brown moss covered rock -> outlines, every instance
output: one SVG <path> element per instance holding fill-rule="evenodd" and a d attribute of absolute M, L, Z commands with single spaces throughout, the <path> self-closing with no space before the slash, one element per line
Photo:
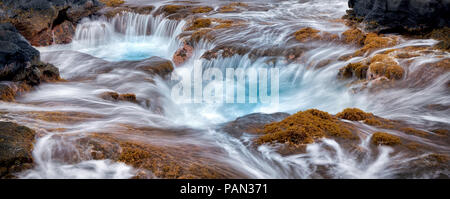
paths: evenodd
<path fill-rule="evenodd" d="M 98 0 L 103 3 L 107 6 L 111 7 L 115 7 L 125 3 L 125 1 L 123 0 Z"/>
<path fill-rule="evenodd" d="M 232 12 L 236 12 L 240 10 L 242 9 L 240 8 L 244 8 L 248 7 L 248 4 L 240 2 L 234 2 L 232 3 L 231 3 L 224 5 L 219 8 L 219 12 L 225 13 Z"/>
<path fill-rule="evenodd" d="M 269 124 L 264 127 L 264 135 L 258 138 L 256 142 L 259 144 L 269 143 L 274 142 L 287 143 L 295 145 L 312 143 L 316 140 L 325 137 L 338 137 L 350 139 L 356 138 L 345 124 L 341 122 L 335 117 L 325 112 L 314 109 L 311 109 L 306 111 L 302 111 L 288 117 L 282 121 Z"/>
<path fill-rule="evenodd" d="M 12 102 L 15 100 L 16 93 L 12 87 L 10 85 L 6 84 L 0 84 L 0 99 L 1 101 Z"/>
<path fill-rule="evenodd" d="M 374 33 L 368 33 L 365 37 L 363 47 L 355 52 L 355 56 L 361 56 L 365 54 L 366 53 L 370 53 L 376 50 L 383 48 L 391 47 L 396 45 L 398 40 L 394 37 L 388 37 Z"/>
<path fill-rule="evenodd" d="M 0 122 L 0 178 L 13 178 L 15 173 L 32 167 L 33 160 L 32 155 L 33 144 L 35 140 L 35 132 L 27 127 L 23 126 L 10 122 Z"/>
<path fill-rule="evenodd" d="M 205 151 L 210 150 L 210 155 L 215 154 L 214 149 L 209 149 L 186 143 L 173 146 L 148 142 L 144 140 L 137 140 L 135 136 L 141 134 L 157 134 L 163 136 L 167 136 L 176 133 L 178 137 L 181 132 L 173 132 L 172 130 L 152 129 L 143 129 L 130 127 L 125 131 L 119 131 L 116 133 L 98 133 L 90 134 L 83 138 L 77 140 L 77 147 L 80 151 L 82 159 L 109 159 L 127 164 L 138 170 L 138 174 L 134 178 L 148 178 L 183 179 L 206 179 L 229 178 L 236 178 L 243 175 L 220 162 L 207 156 Z M 128 133 L 133 131 L 133 135 Z"/>
<path fill-rule="evenodd" d="M 435 39 L 439 41 L 434 47 L 437 49 L 446 51 L 450 51 L 450 28 L 448 27 L 444 27 L 442 28 L 433 30 L 428 36 L 429 37 L 433 39 Z"/>
<path fill-rule="evenodd" d="M 240 117 L 233 121 L 227 123 L 220 129 L 226 132 L 239 138 L 244 133 L 256 134 L 260 135 L 260 134 L 264 133 L 264 126 L 270 123 L 278 122 L 284 119 L 290 115 L 286 113 L 261 114 L 263 113 L 255 113 Z"/>
<path fill-rule="evenodd" d="M 375 145 L 385 145 L 392 146 L 401 144 L 401 141 L 399 137 L 383 132 L 377 132 L 372 135 L 371 142 Z"/>
<path fill-rule="evenodd" d="M 338 73 L 338 78 L 345 79 L 356 78 L 359 80 L 374 80 L 380 78 L 385 78 L 388 80 L 399 80 L 403 78 L 405 71 L 391 55 L 387 54 L 378 54 L 370 58 L 368 58 L 360 62 L 351 63 L 341 68 Z"/>
<path fill-rule="evenodd" d="M 150 5 L 151 6 L 140 6 L 128 5 L 126 6 L 125 6 L 109 8 L 104 9 L 101 13 L 102 14 L 108 18 L 111 18 L 117 15 L 118 15 L 129 12 L 136 13 L 144 15 L 149 15 L 153 11 L 155 7 Z"/>
<path fill-rule="evenodd" d="M 344 42 L 349 43 L 351 43 L 359 45 L 364 45 L 364 41 L 366 37 L 366 36 L 360 29 L 354 28 L 352 28 L 348 30 L 344 32 L 343 31 L 343 36 Z"/>
<path fill-rule="evenodd" d="M 102 118 L 102 116 L 97 114 L 93 114 L 80 112 L 64 111 L 27 111 L 25 112 L 21 112 L 21 114 L 26 115 L 26 117 L 47 122 L 72 124 L 74 123 L 85 122 L 89 120 L 93 120 Z"/>
<path fill-rule="evenodd" d="M 327 32 L 322 32 L 316 29 L 310 27 L 306 27 L 299 30 L 294 33 L 294 37 L 295 37 L 297 41 L 304 42 L 317 40 L 330 41 L 338 40 L 339 38 L 339 36 L 338 35 Z"/>
<path fill-rule="evenodd" d="M 378 54 L 380 55 L 376 55 L 371 59 L 371 63 L 369 66 L 369 78 L 371 79 L 375 79 L 379 77 L 383 76 L 389 79 L 391 79 L 398 80 L 402 78 L 404 74 L 404 69 L 392 58 L 386 55 Z"/>
<path fill-rule="evenodd" d="M 341 79 L 349 79 L 355 77 L 359 79 L 366 79 L 367 75 L 367 72 L 369 68 L 369 66 L 363 63 L 359 62 L 355 63 L 351 63 L 340 69 L 338 75 Z"/>
<path fill-rule="evenodd" d="M 210 27 L 212 23 L 211 19 L 207 18 L 200 18 L 196 19 L 185 29 L 189 31 L 193 30 L 197 30 L 197 29 Z"/>
<path fill-rule="evenodd" d="M 9 16 L 2 21 L 12 23 L 27 40 L 34 46 L 45 46 L 60 42 L 63 43 L 70 42 L 73 35 L 73 30 L 79 20 L 93 14 L 102 8 L 104 5 L 97 0 L 77 0 L 57 1 L 44 0 L 40 1 L 7 1 L 0 5 L 0 9 L 10 11 Z M 57 39 L 54 39 L 53 34 L 57 33 Z M 68 26 L 69 22 L 72 26 Z"/>
<path fill-rule="evenodd" d="M 181 48 L 177 50 L 173 56 L 173 61 L 177 67 L 178 66 L 179 66 L 186 62 L 186 61 L 192 57 L 194 49 L 192 46 L 185 43 L 184 44 Z"/>

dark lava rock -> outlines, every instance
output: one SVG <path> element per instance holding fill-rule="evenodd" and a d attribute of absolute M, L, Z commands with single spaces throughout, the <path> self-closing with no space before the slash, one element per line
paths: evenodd
<path fill-rule="evenodd" d="M 0 22 L 9 22 L 13 24 L 26 39 L 30 41 L 32 45 L 39 46 L 49 45 L 53 43 L 66 43 L 70 42 L 74 32 L 72 29 L 81 18 L 86 17 L 93 14 L 102 8 L 104 5 L 96 0 L 35 0 L 31 1 L 27 0 L 2 0 L 0 3 L 0 10 L 3 10 L 3 14 L 0 14 Z M 53 36 L 56 32 L 57 39 L 54 41 Z M 61 30 L 61 28 L 67 28 L 67 30 Z M 62 24 L 64 26 L 58 26 Z"/>
<path fill-rule="evenodd" d="M 0 122 L 0 178 L 14 178 L 13 174 L 20 171 L 31 168 L 33 161 L 32 154 L 33 144 L 35 140 L 35 132 L 32 130 L 24 126 L 21 126 L 11 122 Z"/>
<path fill-rule="evenodd" d="M 354 9 L 350 14 L 357 18 L 363 18 L 363 21 L 370 25 L 369 29 L 373 28 L 385 32 L 402 32 L 406 31 L 411 32 L 440 28 L 445 27 L 450 25 L 450 1 L 446 0 L 349 0 L 349 7 Z"/>

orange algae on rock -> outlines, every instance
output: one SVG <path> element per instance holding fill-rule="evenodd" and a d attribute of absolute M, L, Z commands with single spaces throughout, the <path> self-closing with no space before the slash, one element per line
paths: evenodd
<path fill-rule="evenodd" d="M 397 40 L 395 38 L 391 37 L 386 37 L 382 35 L 379 35 L 375 33 L 368 33 L 365 37 L 363 47 L 355 52 L 354 55 L 357 56 L 361 56 L 368 52 L 373 52 L 373 51 L 381 48 L 385 48 L 394 46 L 397 44 Z"/>
<path fill-rule="evenodd" d="M 344 42 L 349 43 L 353 43 L 359 45 L 364 45 L 364 41 L 366 37 L 364 33 L 360 30 L 356 28 L 353 28 L 348 30 L 344 32 L 343 31 L 343 36 Z"/>
<path fill-rule="evenodd" d="M 240 7 L 248 7 L 248 4 L 240 2 L 233 2 L 231 3 L 230 3 L 219 8 L 219 12 L 233 12 L 237 11 L 237 8 Z"/>
<path fill-rule="evenodd" d="M 371 64 L 369 66 L 369 78 L 374 79 L 383 76 L 389 79 L 394 80 L 398 80 L 402 78 L 404 73 L 404 70 L 394 59 L 387 55 L 383 54 L 377 54 L 370 60 Z"/>
<path fill-rule="evenodd" d="M 418 136 L 425 137 L 429 136 L 430 134 L 424 131 L 423 131 L 409 127 L 404 127 L 406 128 L 401 128 L 400 130 L 405 133 L 407 134 L 414 135 Z"/>
<path fill-rule="evenodd" d="M 107 133 L 95 133 L 81 139 L 80 147 L 86 146 L 94 152 L 92 155 L 101 159 L 110 159 L 121 162 L 132 166 L 139 171 L 135 178 L 143 178 L 154 177 L 172 179 L 205 179 L 228 178 L 235 177 L 235 173 L 230 169 L 213 161 L 213 160 L 206 157 L 199 157 L 198 154 L 203 149 L 193 145 L 179 146 L 174 147 L 170 146 L 157 145 L 130 139 L 113 134 Z"/>
<path fill-rule="evenodd" d="M 357 108 L 346 108 L 341 112 L 336 115 L 338 118 L 353 121 L 359 121 L 369 119 L 374 117 L 374 115 L 370 113 L 367 113 Z"/>
<path fill-rule="evenodd" d="M 190 6 L 180 5 L 167 5 L 162 8 L 162 9 L 165 13 L 169 14 L 173 14 L 179 11 L 180 10 L 188 8 Z"/>
<path fill-rule="evenodd" d="M 105 92 L 99 95 L 103 99 L 111 101 L 126 101 L 136 103 L 137 101 L 136 95 L 134 94 L 129 93 L 125 94 L 121 94 L 114 92 Z"/>
<path fill-rule="evenodd" d="M 273 142 L 288 143 L 292 145 L 307 144 L 312 143 L 317 139 L 330 136 L 351 139 L 357 138 L 348 128 L 335 117 L 325 112 L 314 109 L 309 109 L 311 110 L 302 111 L 288 117 L 282 121 L 269 124 L 264 127 L 264 135 L 258 138 L 256 142 L 259 144 L 269 143 Z"/>
<path fill-rule="evenodd" d="M 351 63 L 347 65 L 339 70 L 338 76 L 343 79 L 349 79 L 353 77 L 355 77 L 359 79 L 366 79 L 367 73 L 369 66 L 361 62 L 357 62 L 355 63 Z"/>
<path fill-rule="evenodd" d="M 377 132 L 372 135 L 371 142 L 375 145 L 383 145 L 392 146 L 401 144 L 401 141 L 399 137 L 383 132 Z"/>

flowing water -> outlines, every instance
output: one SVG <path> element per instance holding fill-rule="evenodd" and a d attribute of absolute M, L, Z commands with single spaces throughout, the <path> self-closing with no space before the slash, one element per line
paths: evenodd
<path fill-rule="evenodd" d="M 370 135 L 377 129 L 355 122 L 367 136 L 362 137 L 358 146 L 367 152 L 363 154 L 348 150 L 332 139 L 324 139 L 317 143 L 308 145 L 304 154 L 282 155 L 277 150 L 277 146 L 262 145 L 256 148 L 252 145 L 253 135 L 245 134 L 234 136 L 220 130 L 219 125 L 252 113 L 272 113 L 281 112 L 294 113 L 301 110 L 315 108 L 335 114 L 349 107 L 357 107 L 385 118 L 401 120 L 422 128 L 441 126 L 448 128 L 450 121 L 448 109 L 438 110 L 426 109 L 426 105 L 438 104 L 442 106 L 450 106 L 450 96 L 448 90 L 449 72 L 421 84 L 413 84 L 423 80 L 412 75 L 426 64 L 450 57 L 446 54 L 433 53 L 411 58 L 406 77 L 401 81 L 406 83 L 393 89 L 386 89 L 375 93 L 365 92 L 353 93 L 345 81 L 337 79 L 338 70 L 350 62 L 360 61 L 363 57 L 355 57 L 348 61 L 338 61 L 339 57 L 355 51 L 357 47 L 336 42 L 325 42 L 321 41 L 304 43 L 292 42 L 292 33 L 303 27 L 311 27 L 332 33 L 340 34 L 349 28 L 337 20 L 346 13 L 347 0 L 299 0 L 278 1 L 248 2 L 260 9 L 235 13 L 218 13 L 209 17 L 246 20 L 246 26 L 219 32 L 214 42 L 202 41 L 196 45 L 194 55 L 188 62 L 176 68 L 172 75 L 182 76 L 190 73 L 196 60 L 203 60 L 203 68 L 218 68 L 225 71 L 225 67 L 243 68 L 280 67 L 280 91 L 279 104 L 203 104 L 180 103 L 171 97 L 172 81 L 147 74 L 131 66 L 104 64 L 125 61 L 138 61 L 154 56 L 171 59 L 176 50 L 183 45 L 179 39 L 187 22 L 182 20 L 172 20 L 159 16 L 126 13 L 110 19 L 99 17 L 83 20 L 78 24 L 73 43 L 66 45 L 56 45 L 40 48 L 42 59 L 57 66 L 66 82 L 48 83 L 21 97 L 13 104 L 0 102 L 0 111 L 8 112 L 5 117 L 37 130 L 39 135 L 33 154 L 37 167 L 19 174 L 20 178 L 131 178 L 137 173 L 136 168 L 109 160 L 78 160 L 82 152 L 73 144 L 90 132 L 113 132 L 124 125 L 160 129 L 190 129 L 182 134 L 174 136 L 156 134 L 134 135 L 130 131 L 126 136 L 167 146 L 181 146 L 186 143 L 210 150 L 199 152 L 200 156 L 210 158 L 237 171 L 239 177 L 250 178 L 394 178 L 398 177 L 417 178 L 437 177 L 443 174 L 449 176 L 449 170 L 414 173 L 408 164 L 428 154 L 414 155 L 394 152 L 390 147 L 370 148 Z M 264 56 L 254 58 L 249 54 L 211 60 L 201 59 L 201 54 L 219 45 L 240 43 L 253 49 L 286 49 L 300 47 L 307 49 L 299 62 L 285 63 L 282 57 Z M 36 112 L 74 112 L 87 115 L 89 119 L 72 122 L 59 122 L 29 116 Z M 98 97 L 102 92 L 135 93 L 140 103 L 110 102 Z M 450 149 L 447 144 L 394 132 L 390 132 L 431 147 L 440 153 L 449 154 Z M 401 38 L 401 42 L 393 48 L 401 48 L 407 46 L 432 46 L 437 42 L 433 40 L 414 40 Z M 160 6 L 165 1 L 137 1 L 130 2 Z M 216 7 L 222 2 L 206 1 Z M 62 139 L 60 135 L 70 135 L 70 139 Z M 319 68 L 318 63 L 328 63 Z"/>

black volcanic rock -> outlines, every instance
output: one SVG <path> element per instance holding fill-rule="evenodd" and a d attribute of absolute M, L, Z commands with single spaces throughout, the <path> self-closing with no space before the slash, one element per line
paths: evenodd
<path fill-rule="evenodd" d="M 362 19 L 367 23 L 373 27 L 370 27 L 380 31 L 389 32 L 402 32 L 406 31 L 410 32 L 428 30 L 445 27 L 450 25 L 450 0 L 349 0 L 349 7 L 354 9 L 350 14 Z"/>
<path fill-rule="evenodd" d="M 8 23 L 0 23 L 0 84 L 4 81 L 13 83 L 3 84 L 0 90 L 0 100 L 7 101 L 12 101 L 14 96 L 16 96 L 16 92 L 24 89 L 12 89 L 15 87 L 26 87 L 39 85 L 42 82 L 59 80 L 59 69 L 52 65 L 44 63 L 40 61 L 40 55 L 39 51 L 32 47 L 26 39 L 16 30 L 14 26 Z"/>

